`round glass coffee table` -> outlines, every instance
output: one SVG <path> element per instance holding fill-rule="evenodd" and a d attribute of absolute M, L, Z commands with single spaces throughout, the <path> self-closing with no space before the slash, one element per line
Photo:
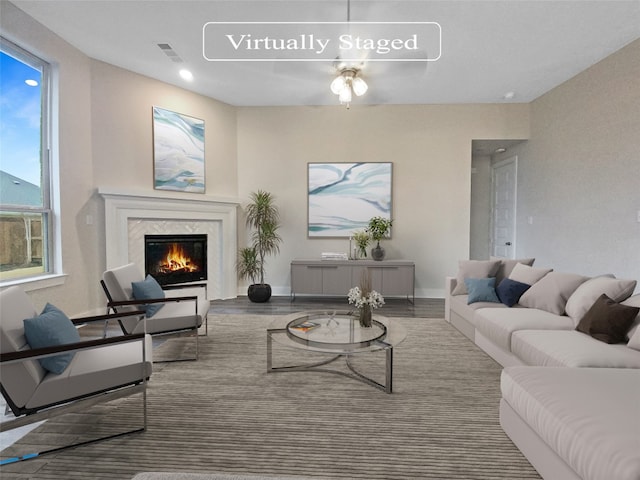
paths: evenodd
<path fill-rule="evenodd" d="M 393 383 L 393 348 L 402 342 L 406 337 L 406 331 L 403 326 L 382 316 L 373 314 L 372 327 L 361 327 L 357 315 L 351 315 L 349 311 L 306 311 L 280 317 L 273 321 L 267 331 L 267 373 L 294 371 L 318 371 L 334 373 L 362 381 L 388 393 L 392 393 Z M 280 345 L 305 351 L 330 354 L 332 358 L 316 363 L 273 367 L 273 344 L 274 340 Z M 364 375 L 356 370 L 349 359 L 352 355 L 385 350 L 386 356 L 384 383 L 380 383 Z M 335 370 L 320 368 L 342 358 L 345 360 L 350 373 Z"/>

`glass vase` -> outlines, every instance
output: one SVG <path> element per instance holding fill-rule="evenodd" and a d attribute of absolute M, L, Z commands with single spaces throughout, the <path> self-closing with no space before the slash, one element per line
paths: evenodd
<path fill-rule="evenodd" d="M 365 305 L 360 308 L 359 313 L 359 321 L 361 326 L 366 328 L 371 327 L 372 323 L 372 310 L 370 305 Z"/>

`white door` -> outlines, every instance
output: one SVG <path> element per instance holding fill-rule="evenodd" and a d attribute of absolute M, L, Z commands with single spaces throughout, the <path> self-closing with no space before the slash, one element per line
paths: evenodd
<path fill-rule="evenodd" d="M 491 251 L 493 256 L 511 259 L 515 258 L 516 202 L 517 174 L 517 157 L 511 157 L 492 166 L 492 217 L 491 240 Z"/>

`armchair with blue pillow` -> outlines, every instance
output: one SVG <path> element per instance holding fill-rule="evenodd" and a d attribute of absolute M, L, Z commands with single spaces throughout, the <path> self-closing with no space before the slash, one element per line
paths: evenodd
<path fill-rule="evenodd" d="M 138 393 L 142 394 L 143 427 L 136 429 L 83 442 L 84 444 L 146 430 L 146 383 L 152 372 L 152 349 L 150 337 L 144 333 L 99 339 L 84 339 L 79 335 L 76 325 L 108 320 L 111 316 L 107 315 L 70 319 L 59 309 L 48 303 L 39 315 L 29 297 L 18 285 L 0 291 L 0 390 L 14 418 L 0 422 L 0 431 L 7 431 L 72 411 L 84 411 L 93 404 L 113 400 Z M 21 456 L 0 459 L 0 465 L 37 457 L 43 454 L 80 445 L 76 444 Z M 134 310 L 125 315 L 140 315 L 140 311 Z"/>
<path fill-rule="evenodd" d="M 195 357 L 188 360 L 198 359 L 198 330 L 204 324 L 205 333 L 208 329 L 207 316 L 210 305 L 206 297 L 206 289 L 202 285 L 162 286 L 149 274 L 145 277 L 136 264 L 130 263 L 123 266 L 110 269 L 104 272 L 101 284 L 108 300 L 107 307 L 115 313 L 139 310 L 146 312 L 137 316 L 128 316 L 118 320 L 124 334 L 147 333 L 152 335 L 189 334 L 195 336 Z"/>

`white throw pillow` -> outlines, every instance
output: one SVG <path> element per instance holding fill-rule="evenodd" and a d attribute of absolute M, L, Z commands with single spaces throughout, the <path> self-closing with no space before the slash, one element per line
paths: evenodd
<path fill-rule="evenodd" d="M 631 338 L 630 339 L 627 345 L 628 347 L 640 351 L 640 328 L 636 327 L 635 332 Z"/>
<path fill-rule="evenodd" d="M 490 260 L 494 261 L 499 259 L 500 264 L 498 269 L 496 273 L 496 286 L 505 278 L 509 277 L 510 274 L 517 263 L 520 263 L 525 265 L 532 266 L 536 258 L 509 259 L 498 257 L 490 256 Z"/>
<path fill-rule="evenodd" d="M 498 260 L 491 261 L 469 260 L 460 260 L 458 272 L 456 279 L 457 283 L 451 295 L 464 295 L 468 293 L 464 280 L 466 278 L 472 278 L 477 279 L 484 278 L 495 277 L 496 272 L 500 265 L 500 261 Z"/>
<path fill-rule="evenodd" d="M 640 312 L 632 324 L 627 334 L 627 339 L 630 340 L 634 335 L 638 331 L 640 331 Z M 637 294 L 630 297 L 623 302 L 621 302 L 623 305 L 635 307 L 640 307 L 640 294 Z M 637 338 L 640 340 L 640 337 Z"/>
<path fill-rule="evenodd" d="M 565 311 L 565 307 L 569 298 L 580 285 L 589 279 L 587 277 L 576 274 L 556 272 L 549 272 L 542 278 L 527 290 L 520 298 L 518 302 L 521 305 L 530 308 L 535 308 L 559 315 L 563 315 Z"/>
<path fill-rule="evenodd" d="M 517 263 L 511 272 L 508 277 L 512 280 L 529 285 L 533 285 L 542 278 L 553 269 L 549 268 L 539 268 L 533 267 L 519 263 Z"/>
<path fill-rule="evenodd" d="M 599 276 L 588 280 L 578 287 L 568 300 L 565 309 L 567 315 L 571 317 L 577 326 L 580 321 L 586 312 L 592 307 L 594 303 L 602 294 L 606 294 L 610 298 L 616 302 L 621 302 L 628 298 L 633 292 L 636 286 L 636 280 L 617 279 L 610 276 Z"/>

